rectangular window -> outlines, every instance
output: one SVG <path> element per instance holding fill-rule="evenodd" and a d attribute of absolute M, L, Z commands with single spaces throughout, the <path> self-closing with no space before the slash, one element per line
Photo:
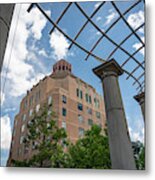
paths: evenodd
<path fill-rule="evenodd" d="M 67 110 L 64 108 L 62 108 L 62 115 L 65 116 L 67 115 Z"/>
<path fill-rule="evenodd" d="M 92 126 L 93 124 L 93 120 L 92 119 L 88 119 L 88 125 Z"/>
<path fill-rule="evenodd" d="M 26 119 L 26 115 L 25 113 L 22 117 L 22 120 L 25 121 Z"/>
<path fill-rule="evenodd" d="M 21 128 L 21 132 L 24 132 L 25 128 L 25 124 L 23 124 Z"/>
<path fill-rule="evenodd" d="M 33 109 L 30 109 L 29 114 L 29 116 L 32 116 L 33 113 Z"/>
<path fill-rule="evenodd" d="M 24 136 L 21 136 L 20 139 L 20 144 L 22 144 L 24 139 Z"/>
<path fill-rule="evenodd" d="M 67 99 L 65 95 L 63 95 L 62 98 L 62 102 L 66 104 L 67 103 Z"/>
<path fill-rule="evenodd" d="M 62 121 L 62 129 L 63 127 L 66 131 L 66 122 L 64 121 Z"/>
<path fill-rule="evenodd" d="M 83 94 L 81 89 L 80 91 L 80 96 L 81 100 L 83 98 Z"/>
<path fill-rule="evenodd" d="M 76 89 L 77 97 L 79 97 L 79 89 L 78 88 Z"/>
<path fill-rule="evenodd" d="M 100 112 L 96 112 L 96 116 L 99 120 L 101 116 L 100 113 Z"/>
<path fill-rule="evenodd" d="M 48 99 L 48 105 L 51 105 L 52 103 L 52 96 L 49 96 Z"/>
<path fill-rule="evenodd" d="M 86 102 L 90 101 L 89 100 L 88 94 L 85 94 Z"/>
<path fill-rule="evenodd" d="M 84 129 L 80 127 L 79 130 L 79 137 L 84 136 Z"/>
<path fill-rule="evenodd" d="M 84 121 L 83 116 L 79 114 L 78 117 L 78 122 L 80 123 L 84 123 Z"/>
<path fill-rule="evenodd" d="M 89 101 L 90 105 L 92 103 L 91 99 L 91 96 L 89 96 Z"/>
<path fill-rule="evenodd" d="M 28 105 L 27 100 L 25 100 L 24 105 L 24 109 L 28 108 L 27 107 L 27 103 Z"/>
<path fill-rule="evenodd" d="M 36 107 L 36 112 L 39 112 L 40 106 L 40 105 L 39 103 Z"/>
<path fill-rule="evenodd" d="M 83 109 L 83 105 L 80 103 L 78 103 L 78 110 L 82 111 Z"/>
<path fill-rule="evenodd" d="M 92 115 L 92 109 L 87 107 L 87 113 L 91 115 Z"/>
<path fill-rule="evenodd" d="M 31 96 L 30 99 L 30 106 L 32 106 L 33 102 L 33 96 Z"/>

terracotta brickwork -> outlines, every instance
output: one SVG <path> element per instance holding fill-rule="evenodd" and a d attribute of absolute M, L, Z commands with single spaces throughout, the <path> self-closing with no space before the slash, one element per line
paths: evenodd
<path fill-rule="evenodd" d="M 104 128 L 105 126 L 105 115 L 104 102 L 102 96 L 97 93 L 93 87 L 86 83 L 82 80 L 72 74 L 71 64 L 64 60 L 61 60 L 53 66 L 53 71 L 51 75 L 46 77 L 43 79 L 29 91 L 23 99 L 20 104 L 20 109 L 19 113 L 15 116 L 14 124 L 10 154 L 8 164 L 9 166 L 12 159 L 18 160 L 22 160 L 30 158 L 35 152 L 32 148 L 30 149 L 25 149 L 23 144 L 22 139 L 27 133 L 27 124 L 31 121 L 33 112 L 35 111 L 37 112 L 44 104 L 48 104 L 51 100 L 52 106 L 49 108 L 56 113 L 57 117 L 58 127 L 65 127 L 69 140 L 74 143 L 82 136 L 84 131 L 89 129 L 92 124 L 97 124 Z"/>

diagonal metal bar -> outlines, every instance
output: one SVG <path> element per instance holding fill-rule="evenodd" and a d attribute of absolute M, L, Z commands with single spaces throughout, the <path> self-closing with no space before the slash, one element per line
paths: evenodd
<path fill-rule="evenodd" d="M 113 22 L 105 32 L 105 34 L 101 34 L 103 35 L 96 41 L 96 42 L 93 46 L 91 50 L 90 49 L 90 53 L 94 51 L 94 50 L 101 41 L 105 36 L 105 35 L 106 34 L 111 30 L 118 21 L 121 20 L 121 16 L 117 19 L 115 19 L 117 20 Z M 141 0 L 138 1 L 127 9 L 123 14 L 124 15 L 125 15 L 129 12 L 141 2 Z M 88 54 L 85 59 L 86 61 L 88 59 L 90 54 Z"/>
<path fill-rule="evenodd" d="M 75 44 L 75 45 L 86 53 L 87 53 L 88 55 L 89 51 L 83 47 L 78 43 L 71 38 L 57 25 L 44 11 L 38 3 L 34 3 L 35 5 L 40 11 L 49 22 L 61 33 L 70 41 Z M 95 58 L 97 60 L 103 63 L 104 61 L 105 63 L 105 60 L 96 55 L 92 53 L 91 52 L 91 56 Z"/>
<path fill-rule="evenodd" d="M 139 80 L 145 75 L 145 72 L 144 72 L 136 79 Z M 131 85 L 135 85 L 136 84 L 136 80 L 135 82 Z"/>
<path fill-rule="evenodd" d="M 83 26 L 81 28 L 76 35 L 74 39 L 74 41 L 78 38 L 81 33 L 89 22 L 89 20 L 87 19 Z M 92 19 L 95 15 L 105 3 L 105 1 L 101 3 L 90 16 L 89 18 Z M 74 43 L 71 43 L 68 49 L 72 49 L 71 48 L 73 44 Z"/>
<path fill-rule="evenodd" d="M 130 76 L 131 75 L 141 66 L 138 65 L 137 67 L 133 69 L 133 70 L 129 76 L 127 76 L 126 80 L 128 80 Z M 140 64 L 144 64 L 146 62 L 144 61 Z"/>
<path fill-rule="evenodd" d="M 72 2 L 68 3 L 66 7 L 62 13 L 59 17 L 56 22 L 56 24 L 58 24 L 65 14 L 69 8 L 72 4 Z M 54 27 L 53 27 L 50 32 L 49 34 L 52 34 L 53 30 L 54 32 Z"/>
<path fill-rule="evenodd" d="M 108 61 L 110 59 L 112 55 L 116 52 L 118 48 L 128 40 L 133 34 L 133 32 L 132 32 L 127 36 L 126 37 L 126 38 L 122 40 L 118 46 L 111 52 L 107 59 Z M 143 23 L 143 24 L 139 26 L 139 27 L 134 30 L 137 31 L 145 25 L 145 23 Z"/>
<path fill-rule="evenodd" d="M 114 41 L 106 34 L 93 22 L 83 10 L 76 1 L 75 4 L 82 13 L 89 21 L 100 33 L 104 34 L 107 39 L 113 44 L 116 46 L 118 46 L 118 44 Z M 132 56 L 129 52 L 124 49 L 125 48 L 120 47 L 120 49 L 124 52 L 131 58 L 133 58 L 137 64 L 139 64 L 144 70 L 144 68 L 139 62 L 136 58 L 133 57 L 135 56 Z"/>
<path fill-rule="evenodd" d="M 131 76 L 137 83 L 141 88 L 141 83 L 138 81 L 136 77 L 131 74 L 131 73 L 124 69 L 123 69 L 125 73 L 129 75 L 130 73 L 131 75 Z"/>
<path fill-rule="evenodd" d="M 140 89 L 144 88 L 145 84 L 145 79 L 141 84 L 141 86 L 139 86 L 135 89 L 138 90 L 140 87 Z M 144 84 L 144 85 L 143 86 L 143 84 Z"/>
<path fill-rule="evenodd" d="M 111 2 L 115 9 L 121 17 L 122 19 L 128 27 L 133 33 L 141 43 L 142 44 L 145 46 L 144 42 L 142 40 L 138 35 L 133 29 L 124 17 L 120 11 L 117 7 L 114 1 Z"/>
<path fill-rule="evenodd" d="M 132 55 L 133 56 L 139 52 L 143 47 L 143 45 L 137 49 Z M 120 66 L 122 67 L 130 60 L 130 56 L 129 58 L 127 58 L 123 64 Z M 144 71 L 146 69 L 141 65 L 143 64 L 138 61 L 139 62 L 134 61 L 141 67 L 143 67 Z"/>

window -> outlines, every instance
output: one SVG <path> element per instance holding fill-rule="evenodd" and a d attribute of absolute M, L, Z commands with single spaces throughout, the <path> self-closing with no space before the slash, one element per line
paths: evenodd
<path fill-rule="evenodd" d="M 92 109 L 87 107 L 87 113 L 91 115 L 92 115 Z"/>
<path fill-rule="evenodd" d="M 24 139 L 24 136 L 21 136 L 20 139 L 20 144 L 22 144 Z"/>
<path fill-rule="evenodd" d="M 78 103 L 78 110 L 82 111 L 83 109 L 83 105 L 80 103 Z"/>
<path fill-rule="evenodd" d="M 48 110 L 48 115 L 49 117 L 52 113 L 52 111 L 50 110 Z"/>
<path fill-rule="evenodd" d="M 76 89 L 77 97 L 79 97 L 79 89 L 78 88 Z"/>
<path fill-rule="evenodd" d="M 67 115 L 67 110 L 64 108 L 62 108 L 62 115 L 65 116 Z"/>
<path fill-rule="evenodd" d="M 79 114 L 78 117 L 78 122 L 80 123 L 84 123 L 84 119 L 83 119 L 82 115 Z"/>
<path fill-rule="evenodd" d="M 92 119 L 88 119 L 88 125 L 92 126 L 93 124 L 93 120 Z"/>
<path fill-rule="evenodd" d="M 66 131 L 66 122 L 64 121 L 62 121 L 62 129 L 63 127 Z"/>
<path fill-rule="evenodd" d="M 25 100 L 24 107 L 25 110 L 27 107 L 27 100 Z"/>
<path fill-rule="evenodd" d="M 81 89 L 80 91 L 80 96 L 81 100 L 83 98 L 83 94 Z"/>
<path fill-rule="evenodd" d="M 100 112 L 96 112 L 96 116 L 99 120 L 100 119 L 100 115 L 101 117 Z"/>
<path fill-rule="evenodd" d="M 100 107 L 99 100 L 95 98 L 94 99 L 95 107 L 98 108 Z"/>
<path fill-rule="evenodd" d="M 64 94 L 62 97 L 62 102 L 66 104 L 67 102 L 66 96 Z"/>
<path fill-rule="evenodd" d="M 32 150 L 36 149 L 38 144 L 38 143 L 33 141 L 32 144 Z"/>
<path fill-rule="evenodd" d="M 26 115 L 25 113 L 22 117 L 22 120 L 25 121 L 26 119 Z"/>
<path fill-rule="evenodd" d="M 79 128 L 79 137 L 84 136 L 84 129 L 83 128 Z"/>
<path fill-rule="evenodd" d="M 24 132 L 25 128 L 25 124 L 23 124 L 21 128 L 21 132 Z"/>
<path fill-rule="evenodd" d="M 89 96 L 89 101 L 90 105 L 92 103 L 91 99 L 91 96 Z"/>
<path fill-rule="evenodd" d="M 31 96 L 30 99 L 30 107 L 33 103 L 33 96 Z"/>
<path fill-rule="evenodd" d="M 86 103 L 87 102 L 89 101 L 88 96 L 88 94 L 85 94 Z"/>
<path fill-rule="evenodd" d="M 39 112 L 40 106 L 40 105 L 39 103 L 36 107 L 36 112 Z"/>
<path fill-rule="evenodd" d="M 52 103 L 52 96 L 49 96 L 48 99 L 48 105 L 51 105 Z"/>
<path fill-rule="evenodd" d="M 29 116 L 32 116 L 33 113 L 33 109 L 30 109 L 29 114 Z"/>
<path fill-rule="evenodd" d="M 81 100 L 83 97 L 83 95 L 82 90 L 77 89 L 77 98 L 78 96 Z"/>

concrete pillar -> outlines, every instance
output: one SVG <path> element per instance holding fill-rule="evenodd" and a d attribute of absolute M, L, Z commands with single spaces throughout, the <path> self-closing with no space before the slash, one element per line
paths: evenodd
<path fill-rule="evenodd" d="M 107 121 L 108 135 L 109 139 L 110 153 L 111 160 L 113 169 L 119 169 L 134 170 L 136 169 L 134 157 L 132 148 L 128 132 L 127 126 L 124 109 L 120 90 L 118 80 L 118 75 L 122 75 L 123 71 L 121 68 L 113 58 L 112 60 L 108 61 L 97 67 L 93 69 L 93 71 L 102 81 L 103 88 L 104 94 L 105 105 Z"/>
<path fill-rule="evenodd" d="M 0 72 L 1 72 L 5 51 L 6 46 L 9 33 L 9 31 L 11 23 L 14 7 L 14 4 L 0 4 Z"/>
<path fill-rule="evenodd" d="M 143 116 L 145 122 L 145 93 L 143 92 L 139 94 L 135 96 L 134 95 L 134 99 L 138 102 L 141 107 L 141 109 Z"/>

